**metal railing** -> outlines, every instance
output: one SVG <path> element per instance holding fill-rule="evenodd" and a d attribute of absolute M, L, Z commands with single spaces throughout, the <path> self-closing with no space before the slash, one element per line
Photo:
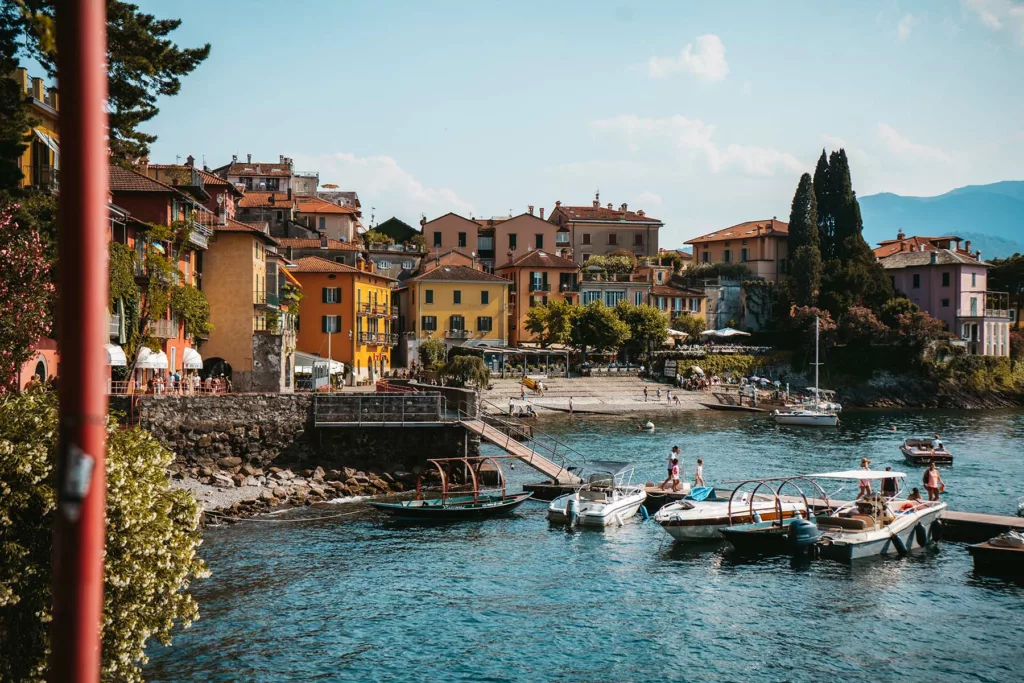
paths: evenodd
<path fill-rule="evenodd" d="M 529 292 L 547 292 L 551 291 L 551 287 L 550 283 L 539 283 L 531 282 L 529 285 Z"/>
<path fill-rule="evenodd" d="M 443 396 L 439 393 L 382 393 L 342 394 L 319 394 L 314 396 L 314 426 L 417 426 L 447 424 L 457 421 L 448 417 L 445 411 Z"/>
<path fill-rule="evenodd" d="M 160 338 L 174 338 L 178 336 L 178 321 L 162 319 L 150 322 L 150 330 L 153 336 Z"/>
<path fill-rule="evenodd" d="M 363 316 L 367 316 L 372 315 L 372 307 L 370 303 L 358 303 L 356 310 L 357 315 Z"/>
<path fill-rule="evenodd" d="M 469 339 L 472 333 L 471 330 L 459 329 L 461 330 L 445 330 L 445 338 L 458 339 Z"/>
<path fill-rule="evenodd" d="M 357 334 L 358 342 L 361 344 L 376 344 L 378 335 L 375 333 L 361 332 Z"/>
<path fill-rule="evenodd" d="M 256 290 L 254 293 L 254 303 L 260 305 L 278 306 L 280 301 L 279 294 L 273 291 Z"/>
<path fill-rule="evenodd" d="M 1010 315 L 1009 309 L 995 308 L 985 308 L 972 311 L 968 309 L 957 309 L 956 314 L 957 317 L 975 317 L 998 318 L 1004 318 L 1008 319 Z"/>
<path fill-rule="evenodd" d="M 213 233 L 211 229 L 205 225 L 199 222 L 190 219 L 187 224 L 189 228 L 189 241 L 194 245 L 203 249 L 207 249 L 209 245 L 209 239 Z"/>

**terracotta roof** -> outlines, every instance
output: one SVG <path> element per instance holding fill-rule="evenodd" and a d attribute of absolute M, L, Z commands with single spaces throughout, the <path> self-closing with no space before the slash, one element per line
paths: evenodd
<path fill-rule="evenodd" d="M 294 200 L 288 198 L 288 192 L 247 191 L 238 202 L 238 208 L 291 208 L 294 204 Z"/>
<path fill-rule="evenodd" d="M 705 296 L 704 292 L 699 290 L 679 288 L 663 285 L 654 285 L 651 289 L 651 293 L 658 296 Z"/>
<path fill-rule="evenodd" d="M 147 166 L 152 169 L 165 170 L 179 169 L 186 170 L 194 170 L 200 175 L 205 185 L 214 185 L 230 187 L 236 191 L 235 186 L 224 178 L 204 169 L 191 167 L 186 165 L 174 164 L 151 164 Z"/>
<path fill-rule="evenodd" d="M 938 249 L 936 242 L 945 241 L 962 241 L 960 237 L 954 236 L 931 237 L 923 236 L 913 236 L 900 239 L 879 241 L 879 246 L 872 251 L 878 260 L 902 252 L 919 251 L 923 248 L 926 251 Z M 969 256 L 970 252 L 963 249 L 954 249 L 959 253 Z"/>
<path fill-rule="evenodd" d="M 509 280 L 466 266 L 442 265 L 426 273 L 410 279 L 409 281 L 453 281 L 500 282 L 508 284 Z"/>
<path fill-rule="evenodd" d="M 971 265 L 988 267 L 991 265 L 962 253 L 948 249 L 934 249 L 923 251 L 909 251 L 897 253 L 879 260 L 884 269 L 894 269 L 935 265 L 941 266 L 956 265 Z M 935 262 L 931 261 L 934 256 Z"/>
<path fill-rule="evenodd" d="M 475 224 L 479 226 L 479 223 L 475 220 L 466 218 L 456 213 L 452 212 L 447 213 L 424 223 L 424 226 L 429 225 L 432 223 L 448 216 L 454 216 L 468 223 Z"/>
<path fill-rule="evenodd" d="M 788 231 L 789 223 L 774 219 L 750 221 L 742 223 L 686 241 L 685 244 L 707 243 L 735 239 L 742 239 L 766 235 L 771 235 L 783 237 L 788 237 Z"/>
<path fill-rule="evenodd" d="M 300 196 L 295 199 L 298 211 L 308 213 L 358 214 L 360 212 L 356 208 L 347 206 L 340 206 L 331 202 L 316 197 L 306 196 Z"/>
<path fill-rule="evenodd" d="M 306 273 L 335 273 L 367 275 L 385 280 L 394 281 L 394 278 L 378 273 L 366 271 L 339 263 L 317 256 L 308 256 L 297 259 L 295 262 L 298 267 L 292 270 L 297 273 L 301 274 Z"/>
<path fill-rule="evenodd" d="M 143 174 L 117 166 L 111 165 L 109 169 L 109 188 L 111 192 L 155 192 L 180 194 L 176 189 L 164 183 L 154 180 Z"/>
<path fill-rule="evenodd" d="M 681 249 L 663 249 L 659 249 L 659 254 L 677 254 L 685 260 L 692 260 L 694 257 L 692 253 L 685 251 Z"/>
<path fill-rule="evenodd" d="M 636 211 L 616 209 L 605 206 L 557 206 L 550 216 L 561 214 L 570 221 L 610 221 L 631 223 L 662 224 L 661 220 L 645 215 L 643 211 Z"/>
<path fill-rule="evenodd" d="M 578 269 L 579 265 L 575 261 L 554 255 L 542 250 L 535 250 L 527 253 L 520 257 L 515 259 L 510 263 L 505 264 L 496 268 L 496 270 L 517 267 L 550 268 L 569 268 Z"/>
<path fill-rule="evenodd" d="M 235 176 L 268 176 L 291 177 L 291 170 L 288 163 L 238 162 L 234 162 L 217 169 L 226 175 Z"/>
<path fill-rule="evenodd" d="M 199 222 L 207 226 L 216 233 L 249 233 L 256 237 L 260 238 L 268 244 L 277 245 L 278 241 L 268 233 L 258 224 L 253 224 L 240 221 L 229 218 L 222 224 L 219 218 L 210 213 L 203 212 L 199 214 L 200 218 Z"/>
<path fill-rule="evenodd" d="M 321 240 L 316 238 L 279 238 L 279 243 L 282 248 L 307 249 L 321 249 Z M 327 242 L 326 250 L 362 251 L 365 249 L 360 245 L 329 238 Z"/>

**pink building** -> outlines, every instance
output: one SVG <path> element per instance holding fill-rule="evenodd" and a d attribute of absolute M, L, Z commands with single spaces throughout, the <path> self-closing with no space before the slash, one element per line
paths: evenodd
<path fill-rule="evenodd" d="M 1010 311 L 1007 293 L 987 291 L 987 270 L 990 266 L 973 255 L 957 249 L 919 247 L 914 251 L 899 251 L 880 259 L 896 290 L 903 294 L 924 311 L 943 322 L 946 326 L 973 355 L 1009 356 Z"/>

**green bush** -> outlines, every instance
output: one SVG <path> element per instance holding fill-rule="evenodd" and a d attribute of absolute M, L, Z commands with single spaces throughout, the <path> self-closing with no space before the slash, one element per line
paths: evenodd
<path fill-rule="evenodd" d="M 119 429 L 113 423 L 108 427 L 106 556 L 102 634 L 102 680 L 141 681 L 141 665 L 146 662 L 145 649 L 151 638 L 168 645 L 175 626 L 187 627 L 198 615 L 197 603 L 187 591 L 192 579 L 208 575 L 196 552 L 201 542 L 198 526 L 200 507 L 188 491 L 170 488 L 166 473 L 174 455 L 141 428 Z M 46 677 L 51 613 L 51 540 L 56 505 L 53 468 L 57 446 L 57 411 L 55 395 L 43 390 L 33 390 L 0 400 L 0 643 L 0 681 L 42 681 Z"/>

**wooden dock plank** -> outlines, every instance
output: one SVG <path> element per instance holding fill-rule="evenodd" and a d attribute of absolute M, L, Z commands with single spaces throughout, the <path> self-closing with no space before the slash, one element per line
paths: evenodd
<path fill-rule="evenodd" d="M 483 439 L 501 448 L 521 461 L 561 484 L 571 485 L 580 479 L 558 464 L 541 455 L 531 448 L 511 438 L 503 432 L 477 419 L 464 419 L 459 422 L 467 429 L 477 434 Z"/>

